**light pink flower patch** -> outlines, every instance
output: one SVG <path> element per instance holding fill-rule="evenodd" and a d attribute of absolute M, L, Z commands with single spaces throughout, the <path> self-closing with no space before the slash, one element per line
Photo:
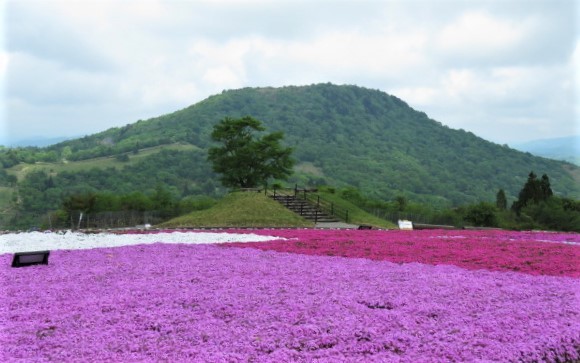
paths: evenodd
<path fill-rule="evenodd" d="M 538 276 L 513 272 L 473 271 L 453 266 L 412 263 L 401 264 L 365 259 L 305 255 L 206 245 L 151 244 L 112 248 L 52 252 L 49 265 L 14 269 L 9 267 L 11 255 L 0 255 L 0 361 L 7 362 L 290 362 L 472 362 L 480 361 L 517 362 L 547 361 L 556 362 L 580 359 L 580 330 L 578 306 L 578 280 L 570 277 Z"/>

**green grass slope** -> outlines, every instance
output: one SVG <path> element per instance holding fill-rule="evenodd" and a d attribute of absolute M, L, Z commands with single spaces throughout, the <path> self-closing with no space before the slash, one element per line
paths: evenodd
<path fill-rule="evenodd" d="M 313 223 L 306 220 L 261 193 L 245 192 L 235 192 L 227 195 L 213 207 L 206 210 L 193 212 L 173 219 L 157 226 L 163 228 L 212 227 L 313 227 Z"/>
<path fill-rule="evenodd" d="M 339 197 L 338 195 L 326 192 L 320 192 L 320 196 L 325 200 L 332 203 L 339 208 L 348 210 L 349 214 L 349 224 L 370 225 L 374 227 L 390 229 L 399 228 L 394 223 L 377 217 L 363 210 L 352 203 Z"/>

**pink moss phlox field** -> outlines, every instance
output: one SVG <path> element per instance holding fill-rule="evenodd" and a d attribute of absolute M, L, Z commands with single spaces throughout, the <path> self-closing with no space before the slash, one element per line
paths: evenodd
<path fill-rule="evenodd" d="M 570 277 L 534 276 L 528 274 L 480 270 L 472 271 L 449 265 L 402 264 L 366 259 L 303 255 L 246 248 L 224 248 L 214 245 L 157 244 L 83 250 L 58 250 L 51 253 L 49 265 L 14 269 L 9 267 L 11 255 L 0 255 L 0 276 L 2 299 L 0 303 L 0 362 L 316 362 L 502 362 L 558 361 L 580 359 L 580 331 L 578 305 L 578 280 Z"/>
<path fill-rule="evenodd" d="M 580 277 L 580 233 L 520 232 L 489 230 L 482 231 L 464 230 L 449 231 L 443 230 L 400 231 L 362 230 L 289 230 L 255 230 L 251 233 L 283 237 L 289 239 L 246 244 L 233 242 L 233 246 L 255 248 L 312 255 L 323 255 L 364 258 L 402 263 L 418 262 L 429 264 L 449 264 L 469 269 L 484 269 L 498 271 L 513 271 L 536 275 L 546 275 Z M 242 229 L 236 233 L 245 233 Z"/>

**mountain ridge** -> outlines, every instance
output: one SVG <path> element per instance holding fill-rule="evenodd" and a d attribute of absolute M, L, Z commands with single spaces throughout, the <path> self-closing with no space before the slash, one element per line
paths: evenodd
<path fill-rule="evenodd" d="M 500 188 L 505 190 L 511 200 L 515 199 L 530 171 L 550 176 L 555 194 L 575 198 L 580 198 L 579 181 L 580 169 L 572 164 L 538 157 L 487 141 L 467 131 L 452 129 L 414 109 L 401 99 L 383 92 L 350 85 L 339 86 L 327 83 L 308 86 L 249 88 L 226 91 L 174 112 L 39 149 L 44 153 L 61 157 L 66 149 L 69 160 L 87 160 L 97 157 L 137 153 L 144 148 L 179 143 L 191 144 L 200 149 L 168 153 L 148 160 L 157 166 L 142 167 L 150 174 L 115 175 L 115 183 L 103 181 L 98 184 L 92 182 L 88 174 L 75 178 L 81 180 L 75 189 L 116 191 L 134 188 L 149 190 L 157 183 L 168 184 L 176 194 L 216 190 L 210 184 L 216 181 L 201 153 L 211 145 L 210 135 L 213 125 L 225 117 L 251 116 L 263 122 L 268 131 L 284 131 L 286 145 L 295 148 L 294 156 L 299 161 L 296 175 L 289 182 L 307 186 L 330 184 L 339 187 L 355 187 L 375 199 L 390 200 L 400 195 L 434 205 L 457 205 L 485 200 L 492 201 Z M 188 158 L 194 160 L 189 168 L 196 168 L 196 173 L 186 173 Z M 126 167 L 126 173 L 137 173 L 137 169 Z M 172 168 L 171 162 L 182 165 L 181 169 Z M 76 185 L 62 182 L 63 187 Z M 54 175 L 57 185 L 59 175 Z"/>

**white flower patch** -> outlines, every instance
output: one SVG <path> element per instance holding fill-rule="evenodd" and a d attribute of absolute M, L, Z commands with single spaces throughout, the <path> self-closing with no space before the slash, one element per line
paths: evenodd
<path fill-rule="evenodd" d="M 142 244 L 162 243 L 207 244 L 238 242 L 254 242 L 283 239 L 279 237 L 249 234 L 203 232 L 194 232 L 190 231 L 184 232 L 140 233 L 117 234 L 105 233 L 88 234 L 68 231 L 64 233 L 46 232 L 11 233 L 0 235 L 0 254 L 31 251 L 46 250 L 81 249 L 86 249 L 102 247 L 112 247 Z"/>

